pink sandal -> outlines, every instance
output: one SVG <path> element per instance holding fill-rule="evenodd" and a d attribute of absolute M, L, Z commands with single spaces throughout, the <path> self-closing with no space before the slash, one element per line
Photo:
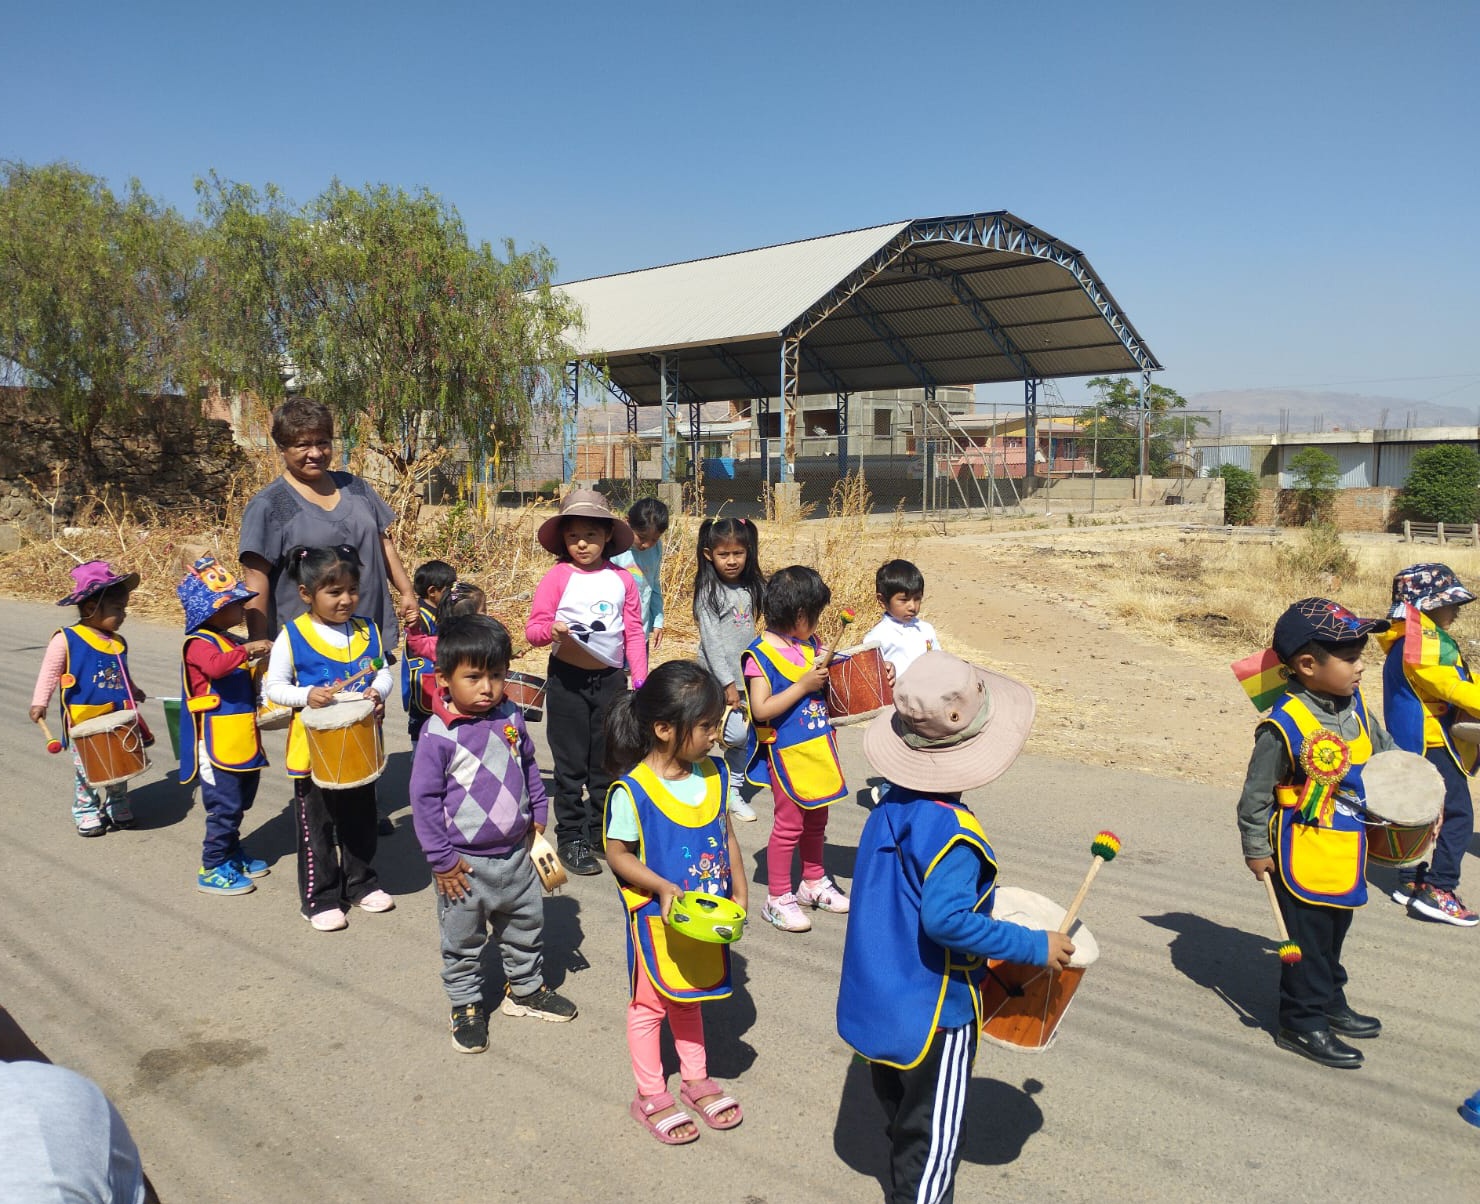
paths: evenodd
<path fill-rule="evenodd" d="M 681 1088 L 680 1095 L 684 1102 L 699 1113 L 705 1124 L 713 1129 L 722 1131 L 732 1129 L 743 1121 L 743 1113 L 738 1102 L 727 1094 L 723 1094 L 719 1085 L 710 1078 L 691 1083 L 685 1082 Z M 701 1105 L 698 1101 L 709 1094 L 720 1096 L 706 1105 Z M 718 1120 L 720 1115 L 733 1108 L 735 1114 L 727 1121 Z"/>
<path fill-rule="evenodd" d="M 629 1113 L 663 1144 L 676 1146 L 692 1143 L 698 1139 L 699 1131 L 691 1116 L 686 1112 L 678 1111 L 657 1121 L 650 1119 L 653 1113 L 671 1107 L 676 1107 L 676 1102 L 671 1094 L 665 1091 L 646 1099 L 639 1095 L 631 1102 Z M 673 1130 L 686 1123 L 694 1126 L 694 1133 L 685 1137 L 674 1136 Z"/>

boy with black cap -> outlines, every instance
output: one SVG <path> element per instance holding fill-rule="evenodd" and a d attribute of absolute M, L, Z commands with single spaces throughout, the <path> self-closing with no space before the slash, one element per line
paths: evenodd
<path fill-rule="evenodd" d="M 1287 687 L 1259 725 L 1237 813 L 1246 863 L 1257 879 L 1275 872 L 1276 893 L 1291 938 L 1303 954 L 1297 963 L 1281 965 L 1278 1045 L 1331 1068 L 1357 1068 L 1364 1056 L 1340 1038 L 1373 1038 L 1382 1030 L 1378 1019 L 1353 1012 L 1346 1000 L 1341 951 L 1355 908 L 1366 904 L 1366 835 L 1358 811 L 1349 800 L 1362 798 L 1360 768 L 1372 755 L 1397 746 L 1366 705 L 1358 686 L 1365 666 L 1361 656 L 1369 634 L 1388 630 L 1388 621 L 1362 619 L 1332 600 L 1306 597 L 1290 606 L 1274 625 L 1273 648 L 1287 672 Z"/>

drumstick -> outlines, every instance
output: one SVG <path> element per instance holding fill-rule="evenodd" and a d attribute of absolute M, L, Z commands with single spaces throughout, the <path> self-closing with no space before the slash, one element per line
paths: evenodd
<path fill-rule="evenodd" d="M 1303 959 L 1300 947 L 1291 940 L 1279 903 L 1271 873 L 1266 872 L 1263 877 L 1272 909 L 1277 930 L 1281 942 L 1277 950 L 1282 964 L 1293 965 L 1298 963 Z"/>
<path fill-rule="evenodd" d="M 1113 832 L 1102 830 L 1093 839 L 1091 844 L 1092 860 L 1091 865 L 1065 916 L 1058 929 L 1059 934 L 1067 934 L 1075 921 L 1092 883 L 1101 865 L 1115 858 L 1120 849 L 1120 842 Z"/>
<path fill-rule="evenodd" d="M 842 608 L 840 615 L 842 625 L 829 647 L 825 648 L 824 653 L 817 663 L 819 669 L 827 668 L 833 659 L 848 625 L 852 623 L 856 616 L 854 611 L 849 608 Z"/>
<path fill-rule="evenodd" d="M 384 667 L 385 661 L 380 658 L 375 658 L 368 668 L 362 670 L 353 675 L 334 684 L 333 688 L 337 691 L 342 690 L 347 687 L 366 677 L 374 674 Z"/>
<path fill-rule="evenodd" d="M 36 721 L 42 732 L 47 742 L 46 746 L 49 754 L 57 754 L 61 752 L 63 747 L 61 741 L 55 739 L 51 733 L 44 717 L 39 717 Z"/>

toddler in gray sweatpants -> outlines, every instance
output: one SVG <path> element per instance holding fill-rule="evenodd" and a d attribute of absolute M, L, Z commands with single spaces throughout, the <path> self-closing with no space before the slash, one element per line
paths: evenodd
<path fill-rule="evenodd" d="M 575 1018 L 576 1006 L 545 986 L 542 974 L 543 899 L 528 845 L 534 833 L 544 831 L 548 804 L 523 714 L 502 696 L 512 646 L 506 629 L 487 615 L 470 615 L 454 619 L 438 632 L 435 664 L 439 690 L 415 750 L 409 793 L 415 830 L 435 878 L 443 963 L 442 979 L 450 1001 L 453 1046 L 461 1053 L 481 1053 L 488 1047 L 488 1022 L 482 956 L 491 932 L 497 940 L 507 984 L 501 1012 L 559 1022 Z"/>

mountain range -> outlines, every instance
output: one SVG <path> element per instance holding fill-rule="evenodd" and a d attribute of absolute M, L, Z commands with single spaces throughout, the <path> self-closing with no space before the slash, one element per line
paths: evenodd
<path fill-rule="evenodd" d="M 1212 390 L 1188 395 L 1189 410 L 1222 411 L 1221 433 L 1300 432 L 1388 428 L 1480 425 L 1480 412 L 1473 407 L 1453 406 L 1409 399 L 1335 392 L 1278 389 Z"/>

